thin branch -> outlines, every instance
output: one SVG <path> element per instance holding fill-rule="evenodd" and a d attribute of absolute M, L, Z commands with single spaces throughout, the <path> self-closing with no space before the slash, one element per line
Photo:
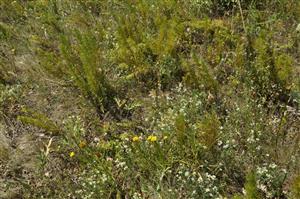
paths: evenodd
<path fill-rule="evenodd" d="M 244 19 L 243 12 L 241 5 L 241 1 L 239 0 L 237 0 L 240 12 L 242 20 L 243 28 L 245 32 L 246 34 L 247 32 Z"/>

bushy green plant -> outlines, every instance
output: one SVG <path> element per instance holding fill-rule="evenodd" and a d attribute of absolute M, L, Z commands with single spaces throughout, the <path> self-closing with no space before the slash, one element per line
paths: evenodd
<path fill-rule="evenodd" d="M 62 38 L 61 49 L 63 55 L 66 62 L 67 71 L 72 79 L 73 79 L 77 87 L 79 87 L 81 91 L 93 105 L 99 113 L 99 114 L 104 113 L 110 109 L 113 109 L 114 102 L 115 92 L 112 86 L 108 80 L 105 71 L 106 73 L 105 69 L 102 65 L 105 63 L 101 60 L 101 53 L 99 48 L 97 45 L 97 40 L 89 33 L 85 34 L 77 33 L 76 37 L 77 39 L 78 45 L 74 45 L 66 38 Z"/>
<path fill-rule="evenodd" d="M 37 113 L 31 110 L 23 110 L 24 113 L 18 117 L 19 120 L 24 123 L 27 124 L 37 127 L 38 127 L 47 131 L 54 135 L 56 135 L 60 133 L 63 133 L 58 126 L 45 115 L 41 113 Z"/>
<path fill-rule="evenodd" d="M 113 51 L 113 61 L 119 65 L 119 69 L 128 81 L 136 79 L 141 80 L 150 78 L 151 82 L 145 81 L 156 86 L 160 83 L 164 87 L 172 81 L 178 74 L 180 69 L 177 65 L 179 64 L 179 60 L 176 54 L 177 43 L 182 33 L 182 26 L 177 18 L 178 8 L 177 2 L 173 1 L 169 1 L 152 3 L 145 1 L 141 1 L 133 4 L 123 3 L 123 16 L 119 15 L 117 19 L 116 35 L 115 36 L 116 40 L 115 47 Z M 171 63 L 166 63 L 171 61 Z"/>
<path fill-rule="evenodd" d="M 259 195 L 257 188 L 257 185 L 255 173 L 249 173 L 246 178 L 245 188 L 246 194 L 246 198 L 249 199 L 256 199 L 260 198 Z"/>

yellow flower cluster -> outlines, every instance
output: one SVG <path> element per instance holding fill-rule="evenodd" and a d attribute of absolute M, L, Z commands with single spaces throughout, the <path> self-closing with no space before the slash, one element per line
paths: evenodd
<path fill-rule="evenodd" d="M 158 138 L 156 137 L 158 136 L 152 135 L 151 135 L 147 137 L 147 141 L 152 142 L 156 142 Z M 133 136 L 135 137 L 132 137 L 132 141 L 134 142 L 138 142 L 142 139 L 141 138 L 137 136 Z M 163 138 L 164 140 L 167 139 L 167 136 L 164 136 Z"/>
<path fill-rule="evenodd" d="M 141 139 L 137 136 L 134 136 L 132 139 L 133 142 L 137 142 Z"/>
<path fill-rule="evenodd" d="M 151 135 L 149 136 L 148 136 L 147 140 L 151 142 L 153 142 L 157 141 L 157 136 Z"/>

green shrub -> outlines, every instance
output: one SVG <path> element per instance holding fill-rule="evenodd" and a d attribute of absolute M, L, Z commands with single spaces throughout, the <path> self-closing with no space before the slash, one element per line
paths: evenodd
<path fill-rule="evenodd" d="M 78 43 L 77 45 L 73 45 L 69 39 L 64 37 L 62 39 L 61 48 L 62 54 L 66 62 L 67 72 L 72 79 L 74 80 L 75 84 L 93 105 L 96 109 L 100 115 L 106 111 L 113 110 L 114 102 L 115 92 L 113 88 L 107 78 L 105 69 L 103 66 L 104 62 L 102 61 L 100 49 L 97 44 L 97 40 L 90 33 L 82 34 L 78 32 L 75 37 Z"/>
<path fill-rule="evenodd" d="M 260 198 L 259 195 L 257 188 L 257 185 L 255 173 L 249 173 L 246 178 L 245 188 L 246 194 L 246 198 L 249 199 L 256 199 Z"/>

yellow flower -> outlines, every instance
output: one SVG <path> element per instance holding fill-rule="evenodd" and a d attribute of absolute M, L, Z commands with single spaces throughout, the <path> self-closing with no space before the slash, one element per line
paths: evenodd
<path fill-rule="evenodd" d="M 151 136 L 148 136 L 147 140 L 151 142 L 153 142 L 157 141 L 157 136 L 149 135 Z"/>
<path fill-rule="evenodd" d="M 136 142 L 140 140 L 141 139 L 137 136 L 134 136 L 132 139 L 133 142 Z"/>
<path fill-rule="evenodd" d="M 169 136 L 164 136 L 163 138 L 165 141 L 168 137 Z"/>
<path fill-rule="evenodd" d="M 71 158 L 75 156 L 75 152 L 71 151 L 73 152 L 70 152 L 69 156 L 71 157 Z"/>

